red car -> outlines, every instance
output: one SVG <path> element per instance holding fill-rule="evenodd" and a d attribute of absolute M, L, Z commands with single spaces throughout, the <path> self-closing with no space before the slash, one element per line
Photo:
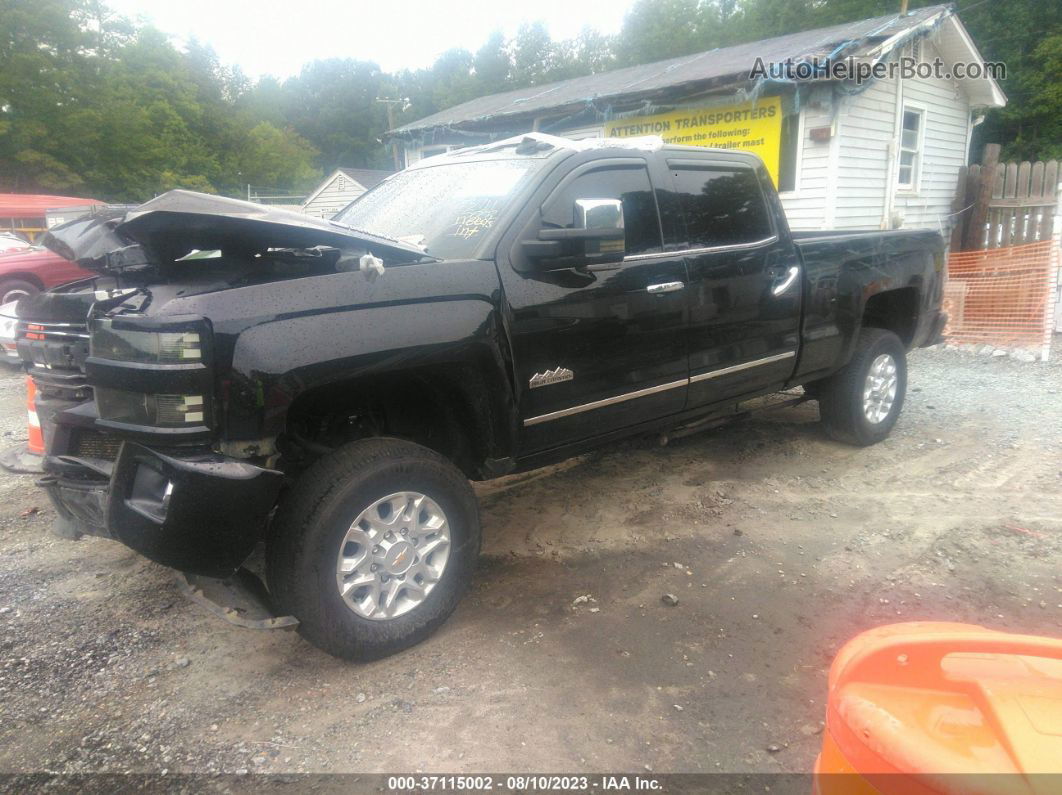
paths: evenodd
<path fill-rule="evenodd" d="M 96 275 L 72 262 L 46 249 L 36 248 L 28 250 L 0 254 L 0 306 L 28 295 L 66 283 Z"/>

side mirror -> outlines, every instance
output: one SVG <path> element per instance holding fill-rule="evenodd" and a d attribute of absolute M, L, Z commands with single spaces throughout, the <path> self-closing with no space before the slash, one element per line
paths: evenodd
<path fill-rule="evenodd" d="M 575 204 L 575 227 L 587 230 L 615 231 L 624 232 L 624 219 L 622 201 L 614 199 L 576 199 Z"/>
<path fill-rule="evenodd" d="M 548 260 L 551 267 L 584 267 L 608 263 L 620 263 L 625 255 L 625 234 L 622 202 L 617 199 L 576 199 L 574 211 L 574 225 L 570 228 L 548 228 L 540 230 L 537 240 L 525 241 L 524 250 L 531 259 Z"/>

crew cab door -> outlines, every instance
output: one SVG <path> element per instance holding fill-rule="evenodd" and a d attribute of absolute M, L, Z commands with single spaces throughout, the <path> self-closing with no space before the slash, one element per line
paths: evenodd
<path fill-rule="evenodd" d="M 657 204 L 645 159 L 621 157 L 591 160 L 554 173 L 537 192 L 526 214 L 516 223 L 507 260 L 498 260 L 508 308 L 521 427 L 521 449 L 527 453 L 593 437 L 682 410 L 685 403 L 688 374 L 685 342 L 687 273 L 683 255 L 664 252 Z M 532 252 L 543 231 L 575 227 L 579 209 L 592 200 L 618 200 L 622 203 L 625 247 L 621 261 L 600 264 L 574 262 L 561 267 L 547 259 L 537 259 Z"/>
<path fill-rule="evenodd" d="M 747 159 L 728 159 L 725 153 L 708 153 L 703 157 L 668 160 L 673 192 L 666 205 L 678 220 L 671 227 L 680 239 L 670 242 L 685 251 L 690 280 L 686 295 L 690 317 L 687 337 L 690 361 L 689 407 L 696 407 L 751 393 L 782 388 L 794 370 L 798 346 L 803 274 L 774 190 L 764 168 L 754 168 Z"/>

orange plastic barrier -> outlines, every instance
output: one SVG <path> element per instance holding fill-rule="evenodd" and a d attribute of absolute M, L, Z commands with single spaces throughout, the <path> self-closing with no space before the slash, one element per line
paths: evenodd
<path fill-rule="evenodd" d="M 1055 299 L 1054 269 L 1057 261 L 1052 240 L 1004 248 L 952 253 L 948 259 L 948 281 L 943 302 L 950 318 L 944 333 L 950 341 L 961 343 L 986 343 L 1009 347 L 1036 347 L 1042 345 L 1051 332 Z"/>
<path fill-rule="evenodd" d="M 815 790 L 822 795 L 837 793 L 1053 793 L 1062 792 L 1062 640 L 1004 633 L 966 624 L 916 622 L 886 626 L 861 634 L 842 647 L 830 670 L 826 728 L 822 749 L 815 766 Z"/>

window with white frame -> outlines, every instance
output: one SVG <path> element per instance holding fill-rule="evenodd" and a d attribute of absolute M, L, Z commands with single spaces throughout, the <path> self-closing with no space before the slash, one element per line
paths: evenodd
<path fill-rule="evenodd" d="M 917 184 L 920 162 L 924 111 L 904 106 L 900 138 L 899 162 L 897 176 L 897 185 L 903 188 L 914 189 Z"/>

